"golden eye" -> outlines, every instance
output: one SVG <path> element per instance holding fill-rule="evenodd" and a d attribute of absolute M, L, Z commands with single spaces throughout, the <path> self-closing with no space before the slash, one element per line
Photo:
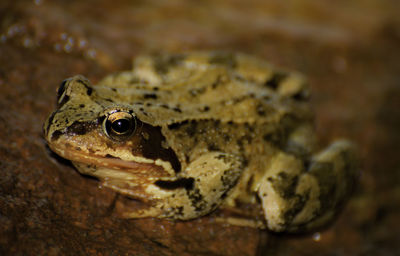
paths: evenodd
<path fill-rule="evenodd" d="M 131 114 L 126 112 L 121 111 L 117 111 L 109 114 L 104 120 L 103 125 L 103 129 L 106 135 L 112 139 L 119 141 L 125 140 L 131 136 L 135 132 L 136 128 L 136 121 L 135 117 Z"/>

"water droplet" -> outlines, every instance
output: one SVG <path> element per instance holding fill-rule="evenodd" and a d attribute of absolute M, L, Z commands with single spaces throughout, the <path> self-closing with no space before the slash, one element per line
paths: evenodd
<path fill-rule="evenodd" d="M 68 37 L 67 42 L 67 44 L 71 44 L 69 45 L 73 46 L 75 41 L 73 37 Z"/>
<path fill-rule="evenodd" d="M 54 49 L 58 52 L 59 52 L 63 49 L 61 49 L 61 45 L 58 43 L 57 42 L 54 46 Z"/>
<path fill-rule="evenodd" d="M 81 48 L 85 48 L 87 45 L 87 41 L 84 39 L 79 39 L 78 42 L 78 47 Z"/>
<path fill-rule="evenodd" d="M 30 38 L 27 38 L 23 39 L 23 46 L 26 48 L 30 48 L 34 46 L 34 41 Z"/>
<path fill-rule="evenodd" d="M 66 40 L 68 37 L 67 33 L 62 33 L 60 36 L 60 37 L 62 40 Z"/>
<path fill-rule="evenodd" d="M 0 40 L 2 43 L 6 42 L 7 38 L 7 36 L 3 34 L 0 36 Z"/>
<path fill-rule="evenodd" d="M 63 48 L 65 52 L 70 53 L 72 50 L 72 46 L 69 44 L 65 44 Z"/>
<path fill-rule="evenodd" d="M 321 234 L 318 232 L 317 232 L 312 235 L 312 239 L 316 242 L 319 242 L 321 239 Z"/>
<path fill-rule="evenodd" d="M 96 50 L 94 49 L 90 49 L 86 51 L 86 56 L 93 59 L 96 58 L 97 54 Z"/>

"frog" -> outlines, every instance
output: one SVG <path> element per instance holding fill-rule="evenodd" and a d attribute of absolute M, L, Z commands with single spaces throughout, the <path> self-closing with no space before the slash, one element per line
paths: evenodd
<path fill-rule="evenodd" d="M 216 214 L 216 220 L 234 225 L 268 229 L 274 232 L 301 232 L 321 227 L 332 221 L 352 192 L 357 176 L 357 168 L 354 145 L 346 139 L 338 139 L 325 148 L 318 148 L 314 117 L 310 102 L 310 89 L 306 78 L 299 72 L 278 68 L 261 58 L 241 53 L 213 51 L 199 51 L 183 53 L 162 53 L 136 56 L 131 70 L 117 72 L 107 76 L 94 85 L 82 75 L 76 75 L 63 81 L 57 90 L 57 106 L 43 124 L 44 136 L 50 149 L 73 164 L 80 173 L 97 178 L 103 187 L 107 187 L 128 198 L 141 202 L 144 206 L 122 212 L 122 218 L 164 218 L 175 221 L 187 221 L 211 214 Z M 235 213 L 217 215 L 218 211 Z M 251 214 L 245 209 L 252 209 Z"/>

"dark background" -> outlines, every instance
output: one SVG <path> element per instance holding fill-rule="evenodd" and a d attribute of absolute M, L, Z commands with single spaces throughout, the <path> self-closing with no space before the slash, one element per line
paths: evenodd
<path fill-rule="evenodd" d="M 317 0 L 309 1 L 291 0 L 285 1 L 241 0 L 219 1 L 129 1 L 125 0 L 91 1 L 10 0 L 0 2 L 0 255 L 297 255 L 400 255 L 400 56 L 400 32 L 399 3 L 393 0 L 345 0 L 339 1 Z M 319 233 L 300 235 L 278 235 L 249 228 L 231 227 L 215 223 L 212 215 L 189 222 L 171 222 L 164 220 L 125 220 L 113 215 L 115 192 L 99 187 L 97 180 L 79 175 L 72 167 L 50 155 L 42 137 L 42 123 L 54 106 L 57 87 L 63 79 L 76 74 L 83 74 L 95 83 L 108 73 L 131 68 L 132 57 L 141 53 L 203 49 L 240 51 L 264 58 L 277 65 L 301 71 L 309 77 L 313 95 L 311 103 L 316 113 L 317 130 L 323 146 L 336 137 L 347 137 L 358 144 L 362 173 L 357 190 L 336 222 Z M 115 207 L 124 203 L 120 197 Z"/>

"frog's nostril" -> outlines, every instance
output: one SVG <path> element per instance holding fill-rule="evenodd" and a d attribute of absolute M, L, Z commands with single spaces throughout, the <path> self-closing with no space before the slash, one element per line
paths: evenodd
<path fill-rule="evenodd" d="M 62 96 L 65 91 L 66 85 L 68 81 L 68 79 L 66 79 L 62 81 L 57 91 L 57 100 L 58 102 L 61 96 Z"/>

